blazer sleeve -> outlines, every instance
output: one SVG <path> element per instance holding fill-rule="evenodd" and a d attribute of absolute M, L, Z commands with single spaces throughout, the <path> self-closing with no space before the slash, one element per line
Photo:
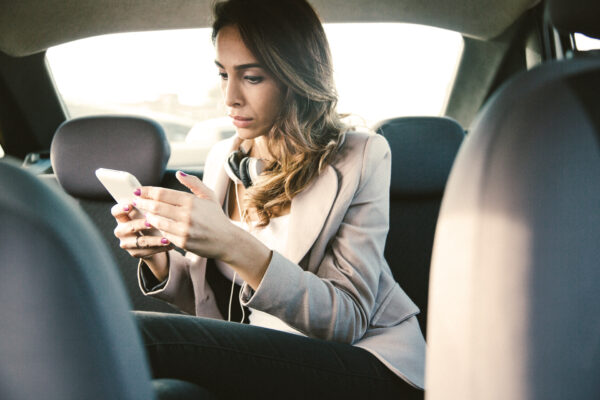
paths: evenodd
<path fill-rule="evenodd" d="M 145 295 L 155 297 L 172 304 L 182 311 L 189 314 L 195 314 L 194 290 L 190 274 L 190 268 L 191 260 L 173 249 L 169 253 L 169 274 L 166 280 L 158 284 L 158 282 L 152 282 L 150 288 L 146 286 L 151 280 L 147 278 L 152 274 L 141 258 L 138 265 L 138 281 L 140 288 Z"/>
<path fill-rule="evenodd" d="M 363 337 L 368 327 L 374 311 L 381 273 L 387 266 L 383 254 L 389 223 L 389 191 L 391 168 L 391 156 L 388 142 L 381 135 L 373 135 L 368 138 L 363 150 L 360 180 L 335 236 L 331 241 L 315 273 L 305 270 L 276 251 L 257 290 L 253 291 L 248 285 L 244 285 L 240 294 L 240 299 L 243 305 L 264 311 L 276 316 L 308 336 L 348 343 L 353 343 Z"/>

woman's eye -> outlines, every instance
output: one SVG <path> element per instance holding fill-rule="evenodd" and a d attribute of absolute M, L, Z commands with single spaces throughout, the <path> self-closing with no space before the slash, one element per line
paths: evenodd
<path fill-rule="evenodd" d="M 219 72 L 219 76 L 220 76 L 222 80 L 227 80 L 228 76 L 227 73 L 223 72 Z"/>
<path fill-rule="evenodd" d="M 263 81 L 264 79 L 263 77 L 257 76 L 246 76 L 243 78 L 249 82 L 249 83 L 253 84 L 257 84 Z"/>

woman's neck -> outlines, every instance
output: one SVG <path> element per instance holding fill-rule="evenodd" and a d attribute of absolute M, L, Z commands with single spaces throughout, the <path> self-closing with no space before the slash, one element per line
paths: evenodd
<path fill-rule="evenodd" d="M 249 155 L 252 157 L 267 160 L 273 158 L 268 148 L 266 136 L 260 136 L 253 139 L 250 143 L 251 148 L 250 149 Z"/>

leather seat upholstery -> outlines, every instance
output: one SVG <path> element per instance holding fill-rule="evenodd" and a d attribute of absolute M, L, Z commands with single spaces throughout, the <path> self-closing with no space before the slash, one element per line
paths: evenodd
<path fill-rule="evenodd" d="M 491 98 L 478 117 L 458 156 L 450 176 L 437 227 L 431 273 L 427 369 L 427 399 L 600 399 L 600 303 L 598 299 L 600 280 L 600 99 L 600 57 L 590 57 L 548 63 L 516 77 Z M 589 13 L 578 18 L 593 18 L 598 27 L 600 14 Z M 564 7 L 578 9 L 578 1 L 569 1 Z M 569 27 L 578 23 L 569 18 Z"/>
<path fill-rule="evenodd" d="M 8 400 L 17 399 L 153 399 L 153 393 L 145 357 L 132 315 L 128 311 L 129 305 L 113 260 L 98 233 L 78 205 L 58 190 L 44 183 L 12 162 L 3 159 L 0 163 L 0 182 L 3 188 L 0 192 L 0 271 L 2 275 L 0 282 L 0 398 Z"/>

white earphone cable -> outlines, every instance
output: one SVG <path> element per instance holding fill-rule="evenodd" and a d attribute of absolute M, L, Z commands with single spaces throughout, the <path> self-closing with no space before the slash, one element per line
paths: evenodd
<path fill-rule="evenodd" d="M 232 280 L 228 309 L 228 317 L 227 321 L 231 323 L 231 312 L 232 308 L 233 296 L 237 274 L 237 273 L 234 269 L 234 274 Z M 236 201 L 241 222 L 243 223 L 245 217 L 242 213 L 239 198 L 238 190 L 238 186 L 237 182 L 234 182 L 235 188 Z M 240 322 L 243 323 L 245 316 L 245 311 L 244 307 L 240 303 L 242 314 L 242 318 Z"/>

